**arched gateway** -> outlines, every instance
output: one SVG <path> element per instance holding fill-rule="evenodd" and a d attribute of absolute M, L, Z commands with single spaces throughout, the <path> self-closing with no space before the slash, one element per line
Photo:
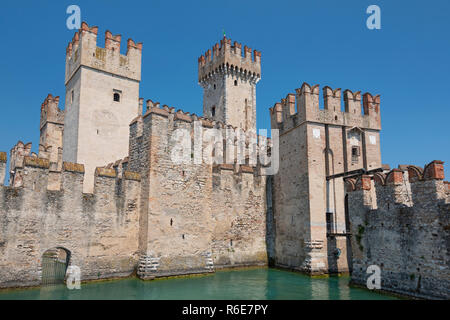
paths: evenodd
<path fill-rule="evenodd" d="M 42 256 L 42 285 L 49 285 L 60 284 L 64 283 L 67 268 L 69 264 L 71 253 L 70 251 L 64 248 L 60 247 L 55 247 L 44 252 Z"/>

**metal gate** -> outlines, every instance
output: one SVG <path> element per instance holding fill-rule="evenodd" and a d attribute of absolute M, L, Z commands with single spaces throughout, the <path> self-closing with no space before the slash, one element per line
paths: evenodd
<path fill-rule="evenodd" d="M 53 248 L 45 252 L 42 257 L 42 285 L 45 286 L 50 285 L 63 284 L 65 279 L 66 272 L 70 258 L 70 252 L 64 249 L 60 248 Z"/>

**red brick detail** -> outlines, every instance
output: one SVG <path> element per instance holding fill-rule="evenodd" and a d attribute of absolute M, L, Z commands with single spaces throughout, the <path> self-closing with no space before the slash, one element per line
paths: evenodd
<path fill-rule="evenodd" d="M 386 178 L 386 184 L 392 184 L 396 185 L 404 183 L 403 182 L 403 174 L 402 170 L 398 169 L 392 169 L 388 174 Z"/>
<path fill-rule="evenodd" d="M 374 176 L 374 183 L 377 185 L 382 185 L 382 186 L 386 184 L 386 175 L 383 173 L 375 173 Z"/>
<path fill-rule="evenodd" d="M 434 160 L 425 167 L 424 172 L 424 180 L 433 180 L 431 179 L 443 180 L 445 177 L 444 168 L 443 163 L 444 165 L 444 161 Z"/>
<path fill-rule="evenodd" d="M 408 168 L 409 182 L 411 182 L 412 183 L 423 179 L 423 169 L 417 166 L 408 166 L 407 170 Z"/>
<path fill-rule="evenodd" d="M 362 177 L 361 175 L 361 186 L 363 190 L 370 190 L 371 188 L 371 177 L 367 175 L 363 175 Z"/>

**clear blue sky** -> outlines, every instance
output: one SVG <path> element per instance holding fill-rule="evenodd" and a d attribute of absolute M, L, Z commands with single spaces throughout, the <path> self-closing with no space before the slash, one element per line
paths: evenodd
<path fill-rule="evenodd" d="M 39 1 L 1 2 L 0 25 L 2 32 L 0 56 L 1 131 L 0 150 L 7 151 L 19 140 L 33 143 L 33 151 L 38 152 L 40 105 L 48 93 L 64 97 L 65 50 L 75 31 L 66 29 L 66 8 L 71 4 L 80 5 L 83 21 L 99 26 L 99 46 L 104 45 L 104 32 L 108 29 L 114 34 L 122 34 L 122 51 L 126 51 L 126 38 L 144 42 L 141 90 L 142 97 L 198 114 L 202 114 L 202 91 L 197 82 L 197 58 L 221 39 L 224 28 L 228 37 L 252 48 L 262 51 L 262 78 L 257 87 L 258 128 L 270 128 L 268 108 L 304 82 L 337 88 L 381 94 L 382 132 L 382 161 L 393 166 L 400 164 L 414 164 L 422 166 L 432 160 L 447 161 L 447 178 L 450 174 L 449 122 L 450 60 L 450 0 L 408 1 L 351 0 L 291 1 L 134 1 L 103 0 L 79 1 Z M 382 29 L 373 31 L 366 28 L 366 8 L 372 4 L 380 5 Z"/>

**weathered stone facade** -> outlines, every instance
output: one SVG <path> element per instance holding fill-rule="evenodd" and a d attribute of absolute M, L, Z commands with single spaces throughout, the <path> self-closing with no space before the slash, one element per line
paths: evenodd
<path fill-rule="evenodd" d="M 274 175 L 273 190 L 273 227 L 276 235 L 272 260 L 276 266 L 300 270 L 312 274 L 348 272 L 348 257 L 351 253 L 347 251 L 348 236 L 344 201 L 345 194 L 343 177 L 334 176 L 360 169 L 370 170 L 380 168 L 381 164 L 379 132 L 380 128 L 379 96 L 373 97 L 368 93 L 364 94 L 363 115 L 361 105 L 361 96 L 359 92 L 344 91 L 345 112 L 341 112 L 341 89 L 332 90 L 329 86 L 323 88 L 324 109 L 319 109 L 319 85 L 311 86 L 305 83 L 295 94 L 288 94 L 287 97 L 270 109 L 272 128 L 279 130 L 280 166 L 278 174 Z"/>
<path fill-rule="evenodd" d="M 423 169 L 416 166 L 402 166 L 387 173 L 378 173 L 372 176 L 364 175 L 356 179 L 347 179 L 348 200 L 353 260 L 352 282 L 365 286 L 369 276 L 366 272 L 369 266 L 376 265 L 381 269 L 381 289 L 424 298 L 450 298 L 450 276 L 448 247 L 450 239 L 450 195 L 447 186 L 449 182 L 444 182 L 444 170 L 442 161 L 433 161 Z"/>
<path fill-rule="evenodd" d="M 212 121 L 166 107 L 161 108 L 149 100 L 147 112 L 133 121 L 130 128 L 130 146 L 129 169 L 135 171 L 140 171 L 142 176 L 141 193 L 141 236 L 139 245 L 141 257 L 139 275 L 145 278 L 152 277 L 213 271 L 212 268 L 260 265 L 267 265 L 267 256 L 265 243 L 266 227 L 264 222 L 266 212 L 265 177 L 260 176 L 257 168 L 244 165 L 219 165 L 202 163 L 175 164 L 171 157 L 177 141 L 172 133 L 179 129 L 185 129 L 194 136 L 199 135 L 205 137 L 208 130 L 217 129 L 224 131 L 227 127 L 223 123 Z M 194 145 L 188 152 L 192 159 L 202 155 L 204 149 Z M 205 147 L 208 141 L 204 138 L 201 147 Z M 202 124 L 196 129 L 196 123 Z"/>
<path fill-rule="evenodd" d="M 366 267 L 372 263 L 381 265 L 383 288 L 403 293 L 428 297 L 448 297 L 449 183 L 443 181 L 442 162 L 433 162 L 424 170 L 411 166 L 382 175 L 380 146 L 380 97 L 365 93 L 361 104 L 361 92 L 343 91 L 345 111 L 341 111 L 341 89 L 323 88 L 324 108 L 319 108 L 319 86 L 305 84 L 270 109 L 272 129 L 279 129 L 279 145 L 270 143 L 267 152 L 279 151 L 279 171 L 270 177 L 264 175 L 269 164 L 252 161 L 251 140 L 265 141 L 256 135 L 256 84 L 261 77 L 261 52 L 245 47 L 242 57 L 240 44 L 225 38 L 199 59 L 199 83 L 204 89 L 202 117 L 148 100 L 144 111 L 144 101 L 139 96 L 142 45 L 128 40 L 128 54 L 120 55 L 120 36 L 106 32 L 104 49 L 97 47 L 97 28 L 84 23 L 67 48 L 65 111 L 59 109 L 59 98 L 48 95 L 41 107 L 39 154 L 31 153 L 32 145 L 20 141 L 11 149 L 9 186 L 3 186 L 6 172 L 6 153 L 0 151 L 0 288 L 39 285 L 42 278 L 42 257 L 64 249 L 70 265 L 80 267 L 82 280 L 128 276 L 134 272 L 142 279 L 197 273 L 209 273 L 218 268 L 273 265 L 315 274 L 351 272 L 354 283 L 364 284 Z M 243 129 L 248 134 L 246 140 L 238 141 Z M 182 155 L 184 162 L 175 161 L 173 155 Z M 236 156 L 241 148 L 245 150 L 241 160 Z M 180 137 L 178 133 L 181 129 L 188 133 Z"/>
<path fill-rule="evenodd" d="M 266 178 L 260 175 L 260 167 L 246 163 L 223 164 L 212 162 L 176 164 L 171 157 L 177 141 L 173 139 L 175 130 L 184 128 L 193 135 L 199 135 L 203 138 L 201 147 L 207 147 L 211 130 L 233 131 L 237 128 L 212 119 L 202 118 L 149 101 L 143 115 L 143 99 L 138 99 L 141 44 L 136 45 L 129 39 L 127 56 L 119 55 L 120 37 L 106 32 L 105 50 L 96 46 L 97 29 L 84 23 L 67 48 L 66 75 L 66 111 L 61 111 L 58 106 L 59 97 L 48 96 L 41 107 L 41 137 L 38 155 L 31 152 L 31 144 L 18 143 L 11 151 L 11 181 L 9 187 L 1 187 L 0 210 L 2 231 L 1 236 L 0 287 L 36 285 L 40 283 L 42 254 L 62 247 L 70 255 L 70 264 L 81 268 L 82 280 L 105 278 L 130 275 L 134 270 L 143 279 L 183 274 L 213 272 L 217 268 L 243 266 L 267 265 L 266 238 Z M 121 123 L 109 124 L 104 108 L 115 114 Z M 112 88 L 121 89 L 120 110 L 115 104 Z M 195 146 L 191 157 L 204 157 L 204 150 Z M 0 172 L 4 177 L 6 154 L 2 153 Z M 254 82 L 248 96 L 250 103 L 254 105 Z M 233 117 L 240 117 L 246 110 L 230 110 Z M 249 121 L 256 127 L 256 118 L 253 114 Z M 228 154 L 223 144 L 220 154 Z M 75 164 L 67 159 L 73 159 L 85 164 Z M 218 152 L 215 145 L 209 152 Z M 102 138 L 100 131 L 109 133 Z M 257 110 L 251 105 L 251 113 Z M 128 131 L 122 131 L 125 123 Z"/>
<path fill-rule="evenodd" d="M 98 170 L 95 177 L 94 194 L 83 194 L 84 166 L 65 162 L 60 173 L 60 190 L 48 190 L 49 170 L 50 165 L 49 160 L 33 157 L 23 157 L 23 168 L 15 167 L 24 179 L 21 187 L 0 187 L 0 224 L 2 232 L 0 234 L 0 287 L 13 287 L 39 285 L 41 280 L 41 264 L 43 252 L 56 247 L 66 248 L 71 254 L 70 264 L 82 268 L 82 279 L 97 279 L 129 275 L 135 270 L 138 259 L 139 214 L 138 210 L 139 194 L 139 182 L 126 175 L 117 177 L 115 171 L 102 169 Z"/>
<path fill-rule="evenodd" d="M 266 178 L 259 174 L 259 167 L 235 164 L 174 164 L 171 158 L 176 140 L 172 139 L 174 130 L 183 128 L 206 137 L 208 130 L 234 129 L 221 123 L 190 115 L 181 111 L 175 112 L 173 108 L 154 106 L 149 101 L 149 108 L 145 114 L 136 118 L 130 125 L 130 156 L 126 159 L 96 169 L 93 194 L 83 193 L 84 165 L 64 162 L 60 171 L 51 172 L 49 159 L 16 153 L 16 177 L 21 177 L 20 185 L 0 188 L 0 223 L 3 231 L 0 239 L 2 254 L 0 261 L 0 287 L 39 285 L 41 275 L 41 256 L 51 248 L 64 248 L 71 255 L 70 264 L 82 268 L 82 280 L 127 276 L 137 269 L 138 275 L 144 279 L 194 273 L 213 272 L 215 268 L 267 265 L 266 238 Z M 193 153 L 203 152 L 202 148 L 194 148 Z M 3 152 L 2 169 L 7 157 Z M 202 125 L 195 130 L 195 122 Z M 59 177 L 51 182 L 53 175 Z"/>

